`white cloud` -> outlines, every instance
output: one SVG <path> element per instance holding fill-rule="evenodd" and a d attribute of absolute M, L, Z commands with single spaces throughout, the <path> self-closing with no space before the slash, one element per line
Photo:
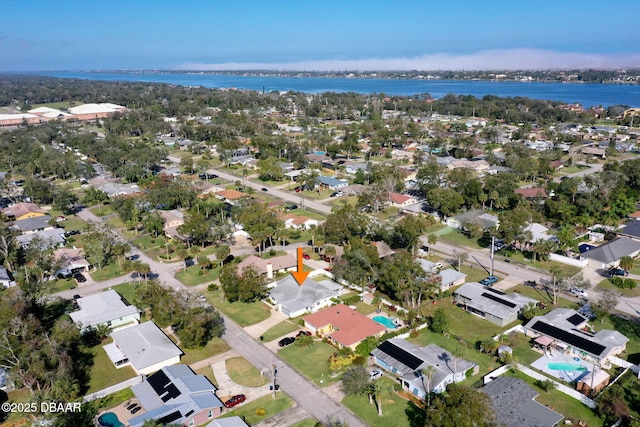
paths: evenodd
<path fill-rule="evenodd" d="M 601 54 L 569 53 L 532 49 L 510 49 L 506 50 L 489 50 L 466 54 L 458 54 L 440 53 L 408 58 L 373 58 L 361 60 L 316 60 L 282 63 L 239 62 L 219 63 L 184 63 L 175 68 L 182 70 L 207 70 L 211 71 L 246 70 L 334 71 L 343 70 L 483 70 L 568 69 L 577 69 L 596 68 L 603 69 L 626 68 L 640 68 L 640 53 L 628 54 Z"/>

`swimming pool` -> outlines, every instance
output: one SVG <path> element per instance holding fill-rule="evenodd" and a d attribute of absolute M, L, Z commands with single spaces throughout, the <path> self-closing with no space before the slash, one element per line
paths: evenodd
<path fill-rule="evenodd" d="M 587 367 L 581 365 L 576 363 L 564 362 L 549 362 L 547 365 L 549 369 L 555 370 L 574 371 L 588 371 Z"/>
<path fill-rule="evenodd" d="M 120 421 L 115 413 L 111 412 L 106 412 L 99 417 L 98 420 L 101 426 L 108 427 L 125 427 L 125 425 L 121 422 Z"/>
<path fill-rule="evenodd" d="M 375 316 L 371 319 L 382 325 L 388 328 L 393 329 L 397 328 L 397 325 L 394 324 L 393 320 L 387 317 L 383 316 Z"/>

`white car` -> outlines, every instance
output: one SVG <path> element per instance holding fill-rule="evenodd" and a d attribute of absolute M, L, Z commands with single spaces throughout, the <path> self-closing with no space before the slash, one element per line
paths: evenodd
<path fill-rule="evenodd" d="M 575 288 L 571 288 L 569 292 L 574 295 L 580 297 L 584 299 L 587 299 L 588 297 L 588 293 L 584 290 L 583 289 L 574 287 Z"/>
<path fill-rule="evenodd" d="M 369 376 L 370 381 L 373 381 L 383 376 L 383 372 L 381 370 L 377 369 L 374 369 L 369 372 L 370 378 Z"/>

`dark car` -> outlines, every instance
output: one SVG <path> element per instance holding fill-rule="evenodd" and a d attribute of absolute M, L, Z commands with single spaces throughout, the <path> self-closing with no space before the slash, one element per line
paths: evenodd
<path fill-rule="evenodd" d="M 311 332 L 307 331 L 299 331 L 296 336 L 296 338 L 303 336 L 310 336 L 312 335 Z"/>
<path fill-rule="evenodd" d="M 616 276 L 621 276 L 625 277 L 628 276 L 628 272 L 620 268 L 612 268 L 609 272 L 611 277 Z"/>
<path fill-rule="evenodd" d="M 142 407 L 141 406 L 137 406 L 133 408 L 130 412 L 131 414 L 135 414 L 141 410 L 142 410 Z"/>
<path fill-rule="evenodd" d="M 125 408 L 130 411 L 137 406 L 139 405 L 137 403 L 133 403 L 129 405 Z"/>
<path fill-rule="evenodd" d="M 278 342 L 278 346 L 280 347 L 284 347 L 289 345 L 296 341 L 294 337 L 285 337 Z"/>
<path fill-rule="evenodd" d="M 290 205 L 287 205 L 286 208 L 288 210 L 293 210 L 298 209 L 298 205 L 294 204 Z"/>
<path fill-rule="evenodd" d="M 87 281 L 86 277 L 82 274 L 81 273 L 77 273 L 73 275 L 74 280 L 79 283 L 83 283 Z"/>
<path fill-rule="evenodd" d="M 269 190 L 265 187 L 264 187 L 260 189 L 262 190 L 260 191 L 266 192 Z"/>
<path fill-rule="evenodd" d="M 243 394 L 238 394 L 240 395 L 235 395 L 231 397 L 231 398 L 224 402 L 224 406 L 227 408 L 231 408 L 245 401 L 247 397 Z"/>

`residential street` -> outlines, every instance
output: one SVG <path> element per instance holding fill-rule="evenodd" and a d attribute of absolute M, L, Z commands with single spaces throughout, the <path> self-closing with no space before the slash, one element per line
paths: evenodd
<path fill-rule="evenodd" d="M 221 313 L 225 321 L 226 331 L 222 338 L 243 357 L 260 370 L 271 374 L 274 363 L 277 368 L 277 380 L 282 390 L 290 396 L 306 411 L 318 420 L 338 419 L 346 423 L 351 427 L 366 426 L 361 419 L 327 395 L 323 390 L 305 378 L 252 337 L 228 317 Z M 175 278 L 173 274 L 176 268 L 176 263 L 170 264 L 164 264 L 156 262 L 137 249 L 132 247 L 131 253 L 139 255 L 141 261 L 150 265 L 152 274 L 156 274 L 160 283 L 166 286 L 170 286 L 177 290 L 188 290 L 188 288 Z M 64 297 L 69 294 L 74 294 L 87 295 L 109 287 L 123 278 L 118 278 L 108 282 L 91 285 L 91 292 L 81 287 L 77 289 L 62 292 L 56 295 Z M 88 221 L 101 222 L 101 218 L 94 215 L 88 209 L 84 209 L 77 215 L 84 220 Z"/>

